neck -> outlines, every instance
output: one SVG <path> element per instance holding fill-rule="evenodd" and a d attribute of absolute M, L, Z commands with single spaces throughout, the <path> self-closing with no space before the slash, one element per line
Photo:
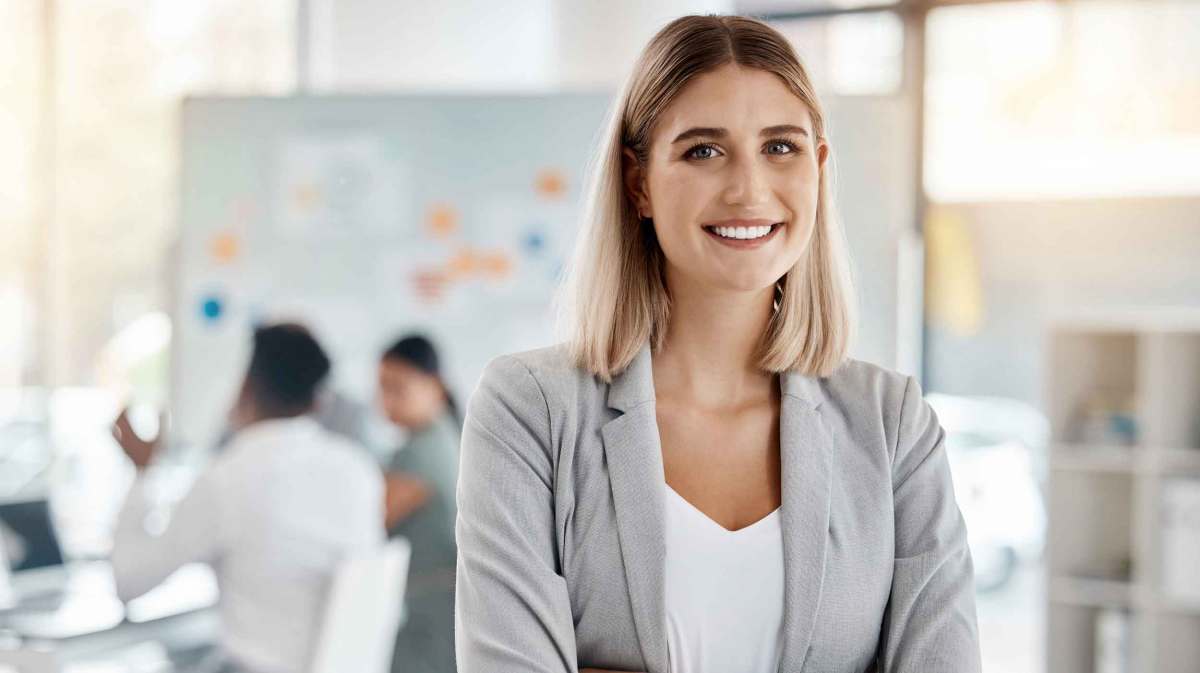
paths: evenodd
<path fill-rule="evenodd" d="M 759 368 L 755 356 L 773 311 L 774 287 L 751 291 L 716 290 L 684 279 L 676 280 L 667 273 L 672 299 L 670 322 L 661 350 L 652 358 L 656 397 L 711 409 L 736 407 L 771 397 L 774 375 Z"/>
<path fill-rule="evenodd" d="M 286 412 L 272 412 L 261 409 L 258 405 L 251 403 L 244 403 L 236 409 L 232 417 L 232 426 L 234 430 L 239 430 L 264 421 L 295 418 L 311 413 L 314 408 L 310 406 L 304 409 Z"/>

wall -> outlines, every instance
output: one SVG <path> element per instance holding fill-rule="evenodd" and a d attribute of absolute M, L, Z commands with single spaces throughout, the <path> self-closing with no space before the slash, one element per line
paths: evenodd
<path fill-rule="evenodd" d="M 1153 306 L 1200 306 L 1200 197 L 956 204 L 940 207 L 962 225 L 979 270 L 983 317 L 976 333 L 956 334 L 935 322 L 928 326 L 926 357 L 929 389 L 947 393 L 1008 396 L 1041 405 L 1042 332 L 1048 318 L 1062 311 Z"/>

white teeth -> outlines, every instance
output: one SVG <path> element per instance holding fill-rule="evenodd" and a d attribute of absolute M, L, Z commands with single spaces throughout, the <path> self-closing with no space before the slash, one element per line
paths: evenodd
<path fill-rule="evenodd" d="M 760 238 L 769 234 L 771 230 L 771 226 L 750 227 L 714 227 L 713 230 L 719 235 L 726 238 L 739 239 L 751 239 Z"/>

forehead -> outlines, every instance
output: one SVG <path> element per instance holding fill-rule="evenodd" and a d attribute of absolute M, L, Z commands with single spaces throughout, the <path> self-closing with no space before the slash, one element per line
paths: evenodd
<path fill-rule="evenodd" d="M 422 373 L 417 368 L 401 360 L 393 358 L 383 358 L 380 364 L 380 371 L 383 375 L 391 377 L 415 377 Z"/>
<path fill-rule="evenodd" d="M 767 71 L 728 64 L 693 78 L 683 89 L 661 115 L 656 126 L 656 140 L 673 138 L 675 134 L 693 127 L 722 127 L 735 134 L 741 132 L 757 134 L 761 128 L 786 124 L 800 126 L 812 132 L 811 115 L 802 100 L 792 92 L 780 77 Z"/>

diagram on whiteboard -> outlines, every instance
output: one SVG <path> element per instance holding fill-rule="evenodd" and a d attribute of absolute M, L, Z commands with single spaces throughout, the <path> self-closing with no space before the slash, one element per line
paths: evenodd
<path fill-rule="evenodd" d="M 274 198 L 276 209 L 276 226 L 283 237 L 374 236 L 396 226 L 404 205 L 408 177 L 401 165 L 387 158 L 382 139 L 365 134 L 347 135 L 312 135 L 286 138 L 277 161 L 279 180 Z"/>

